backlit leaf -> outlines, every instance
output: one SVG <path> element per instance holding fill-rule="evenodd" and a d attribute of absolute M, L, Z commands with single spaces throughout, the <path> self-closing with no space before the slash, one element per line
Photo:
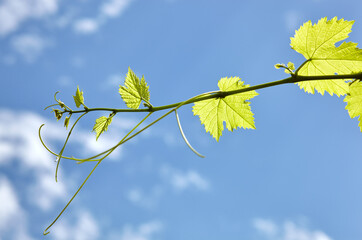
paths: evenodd
<path fill-rule="evenodd" d="M 110 116 L 108 117 L 103 116 L 97 119 L 96 118 L 96 122 L 92 130 L 96 132 L 96 140 L 98 140 L 99 136 L 104 132 L 108 130 L 108 126 L 111 124 L 113 116 Z"/>
<path fill-rule="evenodd" d="M 346 108 L 351 118 L 354 118 L 359 116 L 359 126 L 362 132 L 362 82 L 358 81 L 356 81 L 350 85 L 349 94 L 345 97 L 344 101 L 348 103 L 347 104 Z"/>
<path fill-rule="evenodd" d="M 129 108 L 138 109 L 140 104 L 142 100 L 146 102 L 147 104 L 150 99 L 149 88 L 143 76 L 142 76 L 141 80 L 137 77 L 133 71 L 129 68 L 125 81 L 125 86 L 120 86 L 119 91 L 122 97 L 126 104 Z"/>
<path fill-rule="evenodd" d="M 84 104 L 84 102 L 83 91 L 81 91 L 79 90 L 79 86 L 77 86 L 76 94 L 77 95 L 73 96 L 74 100 L 75 103 L 78 108 L 83 104 Z"/>
<path fill-rule="evenodd" d="M 338 20 L 336 17 L 328 21 L 327 18 L 323 18 L 313 25 L 310 21 L 306 22 L 295 34 L 294 38 L 291 38 L 291 45 L 293 49 L 302 54 L 308 61 L 298 70 L 297 74 L 307 76 L 342 74 L 349 74 L 362 71 L 362 50 L 358 48 L 356 43 L 348 42 L 343 42 L 340 46 L 336 47 L 336 43 L 347 38 L 354 21 L 347 21 L 343 19 Z M 304 81 L 297 84 L 307 92 L 314 94 L 315 90 L 323 95 L 326 90 L 331 95 L 335 94 L 338 96 L 344 95 L 348 93 L 349 87 L 345 80 L 319 80 L 315 81 Z"/>
<path fill-rule="evenodd" d="M 231 131 L 239 127 L 255 129 L 254 118 L 248 100 L 258 95 L 255 91 L 250 91 L 242 93 L 228 96 L 221 98 L 217 98 L 196 102 L 193 107 L 194 115 L 198 115 L 207 132 L 208 132 L 218 141 L 224 128 L 223 123 L 224 121 L 226 124 L 226 128 Z M 230 78 L 221 78 L 218 84 L 220 90 L 225 91 L 235 90 L 250 87 L 242 82 L 239 77 L 232 77 Z"/>

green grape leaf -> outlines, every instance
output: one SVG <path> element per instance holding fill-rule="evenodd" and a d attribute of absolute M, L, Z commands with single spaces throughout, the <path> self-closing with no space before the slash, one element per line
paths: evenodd
<path fill-rule="evenodd" d="M 108 126 L 111 124 L 113 116 L 109 115 L 111 116 L 107 117 L 103 116 L 97 119 L 96 118 L 96 122 L 92 130 L 96 132 L 96 140 L 98 140 L 99 136 L 104 132 L 108 130 Z"/>
<path fill-rule="evenodd" d="M 149 105 L 150 96 L 149 89 L 146 82 L 144 78 L 144 76 L 142 76 L 141 80 L 137 77 L 133 71 L 129 68 L 125 81 L 125 86 L 120 86 L 119 90 L 119 94 L 120 92 L 122 98 L 125 102 L 128 107 L 134 109 L 138 109 L 140 104 L 142 100 L 146 102 Z"/>
<path fill-rule="evenodd" d="M 357 81 L 355 82 L 354 82 L 350 85 L 349 94 L 348 93 L 343 102 L 347 102 L 346 110 L 348 110 L 348 112 L 351 118 L 355 118 L 355 117 L 359 116 L 359 125 L 361 132 L 362 130 L 362 82 L 358 81 Z"/>
<path fill-rule="evenodd" d="M 230 132 L 239 127 L 255 129 L 254 118 L 248 100 L 258 95 L 255 91 L 249 91 L 243 93 L 227 96 L 223 98 L 217 98 L 196 102 L 193 107 L 194 115 L 198 115 L 202 124 L 204 124 L 206 131 L 208 132 L 218 141 L 224 128 L 223 123 L 224 121 L 226 123 L 226 127 Z M 250 87 L 242 82 L 239 77 L 226 78 L 228 77 L 219 79 L 218 86 L 221 91 L 228 91 L 246 88 L 246 87 Z"/>
<path fill-rule="evenodd" d="M 351 30 L 354 21 L 347 21 L 343 19 L 338 20 L 336 16 L 335 18 L 328 20 L 325 18 L 320 19 L 317 24 L 312 25 L 311 21 L 306 22 L 295 34 L 294 38 L 291 38 L 291 47 L 295 50 L 303 55 L 307 60 L 300 68 L 297 72 L 298 75 L 311 76 L 322 75 L 345 74 L 351 74 L 354 72 L 361 72 L 362 68 L 362 50 L 358 48 L 356 43 L 348 42 L 343 42 L 340 46 L 336 47 L 336 43 L 347 38 Z M 318 80 L 314 81 L 304 81 L 297 84 L 307 92 L 314 94 L 316 89 L 322 96 L 326 90 L 331 95 L 335 94 L 339 96 L 347 94 L 349 87 L 345 80 Z"/>
<path fill-rule="evenodd" d="M 81 91 L 79 90 L 79 86 L 77 86 L 77 88 L 75 96 L 73 96 L 74 100 L 75 103 L 78 108 L 83 104 L 84 104 L 84 102 L 83 91 Z"/>

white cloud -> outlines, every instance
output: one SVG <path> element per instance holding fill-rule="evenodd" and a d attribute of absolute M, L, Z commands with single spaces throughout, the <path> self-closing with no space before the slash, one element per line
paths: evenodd
<path fill-rule="evenodd" d="M 115 233 L 109 238 L 112 240 L 151 240 L 154 235 L 162 231 L 164 225 L 160 222 L 155 220 L 140 225 L 137 227 L 133 227 L 132 225 L 128 225 L 124 226 L 121 233 Z"/>
<path fill-rule="evenodd" d="M 106 80 L 106 85 L 103 84 L 102 86 L 106 87 L 110 87 L 112 88 L 117 87 L 118 89 L 119 85 L 123 84 L 126 74 L 113 74 L 109 76 L 108 77 Z"/>
<path fill-rule="evenodd" d="M 31 112 L 15 111 L 0 109 L 0 166 L 4 167 L 9 165 L 16 160 L 20 166 L 19 172 L 24 171 L 31 173 L 32 179 L 31 183 L 25 191 L 28 195 L 29 201 L 42 210 L 48 210 L 52 208 L 57 201 L 62 201 L 66 200 L 67 194 L 67 188 L 61 173 L 62 168 L 60 168 L 59 177 L 60 180 L 57 184 L 54 179 L 55 163 L 55 156 L 51 155 L 44 149 L 39 140 L 37 131 L 40 125 L 49 121 L 39 115 Z M 114 128 L 114 135 L 105 135 L 100 137 L 98 141 L 95 140 L 95 136 L 88 130 L 84 130 L 80 129 L 76 138 L 71 138 L 70 144 L 76 144 L 80 146 L 80 150 L 88 155 L 95 154 L 105 150 L 114 145 L 119 137 L 115 133 L 122 133 L 127 126 L 126 125 L 116 124 Z M 64 141 L 66 134 L 64 127 L 60 124 L 55 121 L 46 124 L 42 132 L 44 140 L 51 146 L 55 143 L 59 143 Z M 121 151 L 116 149 L 110 156 L 110 158 L 119 159 Z"/>
<path fill-rule="evenodd" d="M 332 239 L 323 232 L 319 230 L 314 230 L 312 231 L 302 227 L 298 226 L 294 223 L 290 221 L 288 221 L 284 223 L 284 234 L 283 239 L 286 240 L 330 240 Z"/>
<path fill-rule="evenodd" d="M 35 61 L 41 54 L 44 50 L 46 48 L 50 46 L 50 42 L 46 39 L 38 35 L 32 34 L 23 34 L 15 37 L 11 40 L 11 44 L 13 49 L 19 54 L 28 62 L 30 63 Z"/>
<path fill-rule="evenodd" d="M 116 17 L 123 13 L 126 8 L 128 7 L 131 2 L 131 0 L 108 0 L 110 1 L 106 2 L 101 6 L 100 10 L 101 14 L 102 14 L 109 17 Z"/>
<path fill-rule="evenodd" d="M 88 18 L 84 18 L 75 21 L 73 27 L 74 31 L 81 34 L 88 34 L 95 33 L 98 29 L 100 24 L 96 19 Z"/>
<path fill-rule="evenodd" d="M 111 18 L 119 17 L 129 6 L 132 1 L 133 0 L 107 0 L 109 1 L 105 2 L 101 5 L 97 16 L 92 18 L 84 18 L 76 20 L 73 25 L 73 30 L 78 33 L 81 34 L 91 34 L 97 32 L 102 25 L 104 24 Z"/>
<path fill-rule="evenodd" d="M 255 229 L 264 234 L 268 236 L 273 237 L 278 233 L 278 226 L 272 221 L 268 219 L 267 219 L 258 218 L 253 220 L 253 225 Z"/>
<path fill-rule="evenodd" d="M 8 239 L 20 239 L 29 240 L 33 239 L 29 236 L 27 229 L 27 217 L 25 213 L 20 204 L 19 199 L 13 186 L 9 180 L 4 176 L 0 175 L 0 197 L 1 201 L 0 208 L 0 227 L 1 237 Z"/>
<path fill-rule="evenodd" d="M 15 191 L 9 180 L 5 177 L 4 176 L 0 176 L 0 197 L 1 201 L 0 208 L 0 230 L 3 231 L 13 225 L 15 220 L 21 217 L 22 213 L 21 214 L 21 209 L 18 198 L 16 195 Z"/>
<path fill-rule="evenodd" d="M 175 189 L 179 191 L 185 190 L 193 187 L 199 190 L 203 190 L 204 191 L 209 189 L 209 182 L 200 175 L 200 174 L 193 170 L 188 170 L 187 172 L 183 173 L 179 171 L 166 166 L 161 168 L 161 173 L 165 178 L 174 188 Z"/>
<path fill-rule="evenodd" d="M 284 224 L 276 224 L 274 221 L 266 219 L 258 218 L 253 220 L 253 225 L 256 230 L 268 240 L 333 240 L 327 234 L 320 230 L 311 230 L 303 226 L 298 225 L 291 221 L 285 221 Z"/>
<path fill-rule="evenodd" d="M 19 171 L 26 170 L 32 174 L 32 183 L 27 189 L 29 201 L 33 203 L 41 209 L 46 210 L 52 207 L 57 200 L 62 200 L 66 194 L 66 188 L 63 182 L 54 183 L 54 175 L 55 163 L 51 160 L 55 159 L 42 147 L 38 138 L 37 130 L 42 123 L 47 121 L 39 115 L 29 112 L 14 111 L 1 109 L 0 112 L 0 153 L 0 165 L 6 166 L 13 161 L 18 161 L 20 165 Z M 45 135 L 45 139 L 61 140 L 65 137 L 61 127 L 50 123 L 51 127 Z"/>
<path fill-rule="evenodd" d="M 158 202 L 163 192 L 164 191 L 162 186 L 158 186 L 156 185 L 149 191 L 151 192 L 146 193 L 142 190 L 138 188 L 134 188 L 128 191 L 127 195 L 127 199 L 137 206 L 143 207 L 147 209 L 152 209 Z"/>
<path fill-rule="evenodd" d="M 301 14 L 298 12 L 294 10 L 288 10 L 284 15 L 284 19 L 286 27 L 288 31 L 293 31 L 298 29 L 300 24 L 301 24 L 302 18 Z"/>
<path fill-rule="evenodd" d="M 28 187 L 28 193 L 30 201 L 34 203 L 36 206 L 44 211 L 51 209 L 56 201 L 63 200 L 67 200 L 66 188 L 64 184 L 59 182 L 55 182 L 54 171 L 50 172 L 38 173 L 35 177 L 35 183 Z M 38 196 L 35 198 L 32 196 Z"/>
<path fill-rule="evenodd" d="M 99 228 L 98 223 L 94 217 L 87 211 L 83 210 L 77 214 L 75 222 L 71 223 L 66 219 L 64 219 L 54 226 L 51 230 L 50 234 L 54 236 L 56 240 L 66 240 L 70 239 L 79 240 L 91 240 L 98 239 L 100 232 Z"/>
<path fill-rule="evenodd" d="M 43 137 L 46 142 L 50 142 L 50 147 L 53 142 L 63 142 L 66 136 L 65 128 L 58 122 L 44 118 L 36 113 L 21 111 L 15 111 L 0 109 L 0 154 L 0 164 L 6 164 L 15 159 L 21 162 L 22 166 L 26 169 L 30 168 L 34 170 L 54 173 L 55 163 L 51 160 L 55 160 L 55 156 L 51 155 L 44 149 L 39 140 L 37 130 L 41 124 L 46 123 L 42 131 Z M 130 129 L 136 124 L 136 120 L 116 117 L 113 121 L 111 126 L 108 132 L 102 134 L 100 138 L 96 142 L 95 134 L 91 132 L 91 129 L 79 129 L 76 136 L 70 138 L 70 144 L 75 144 L 80 145 L 80 152 L 87 155 L 96 154 L 113 146 L 120 140 L 120 136 Z M 117 148 L 108 158 L 119 159 L 121 155 L 121 148 Z"/>
<path fill-rule="evenodd" d="M 67 87 L 71 85 L 72 81 L 71 77 L 70 76 L 62 75 L 63 76 L 59 76 L 57 80 L 57 83 L 62 86 L 65 87 Z"/>
<path fill-rule="evenodd" d="M 26 0 L 28 1 L 20 0 L 3 0 L 0 6 L 0 36 L 5 36 L 12 32 L 16 31 L 19 26 L 24 22 L 29 19 L 40 19 L 53 14 L 57 12 L 58 6 L 58 0 Z"/>

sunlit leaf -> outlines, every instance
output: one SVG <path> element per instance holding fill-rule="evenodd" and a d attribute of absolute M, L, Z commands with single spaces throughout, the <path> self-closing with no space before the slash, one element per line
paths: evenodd
<path fill-rule="evenodd" d="M 349 94 L 345 97 L 344 101 L 348 103 L 347 104 L 346 108 L 351 118 L 354 118 L 359 116 L 359 126 L 362 132 L 362 82 L 358 81 L 356 81 L 350 85 Z"/>
<path fill-rule="evenodd" d="M 96 132 L 96 140 L 98 140 L 99 136 L 104 132 L 108 130 L 108 126 L 111 124 L 113 116 L 110 116 L 108 117 L 103 116 L 97 119 L 96 118 L 96 122 L 92 130 Z"/>
<path fill-rule="evenodd" d="M 254 118 L 248 100 L 258 95 L 255 91 L 250 91 L 242 93 L 228 96 L 221 98 L 217 98 L 196 102 L 193 107 L 194 115 L 198 115 L 207 132 L 208 132 L 218 141 L 224 128 L 223 123 L 224 121 L 226 124 L 226 128 L 231 131 L 239 127 L 255 129 Z M 237 77 L 232 77 L 230 78 L 221 78 L 218 84 L 220 90 L 225 91 L 235 90 L 248 87 L 250 85 L 244 85 L 242 81 Z"/>
<path fill-rule="evenodd" d="M 83 91 L 81 91 L 79 90 L 79 86 L 77 86 L 77 88 L 75 96 L 73 96 L 74 100 L 75 103 L 78 108 L 83 104 L 84 104 L 84 102 Z"/>
<path fill-rule="evenodd" d="M 343 42 L 340 46 L 336 47 L 336 43 L 347 38 L 354 21 L 347 21 L 343 19 L 338 20 L 336 17 L 328 21 L 327 18 L 323 18 L 313 25 L 310 21 L 306 22 L 295 34 L 294 38 L 291 38 L 291 45 L 293 49 L 302 54 L 308 61 L 298 70 L 297 74 L 307 76 L 331 75 L 336 74 L 349 74 L 362 71 L 362 50 L 358 48 L 356 43 L 348 42 Z M 338 96 L 345 95 L 348 91 L 349 87 L 345 80 L 320 80 L 316 81 L 304 81 L 297 84 L 307 92 L 314 94 L 315 90 L 323 95 L 326 90 L 331 95 L 335 94 Z"/>
<path fill-rule="evenodd" d="M 138 109 L 142 100 L 146 102 L 147 104 L 150 99 L 149 88 L 143 76 L 142 76 L 141 80 L 137 77 L 133 71 L 129 68 L 125 81 L 125 86 L 120 86 L 119 91 L 122 97 L 126 104 L 129 108 Z"/>

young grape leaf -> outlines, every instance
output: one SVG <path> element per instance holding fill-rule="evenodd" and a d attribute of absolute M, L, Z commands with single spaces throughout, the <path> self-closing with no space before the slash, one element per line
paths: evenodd
<path fill-rule="evenodd" d="M 113 116 L 109 116 L 108 118 L 104 116 L 101 117 L 97 119 L 96 118 L 96 122 L 92 130 L 96 132 L 96 140 L 98 140 L 99 136 L 104 132 L 108 130 L 108 126 L 111 124 Z"/>
<path fill-rule="evenodd" d="M 349 94 L 345 97 L 344 102 L 348 102 L 346 108 L 351 118 L 355 118 L 355 117 L 359 116 L 359 125 L 361 132 L 362 130 L 362 82 L 358 81 L 356 81 L 350 85 Z"/>
<path fill-rule="evenodd" d="M 248 100 L 258 95 L 255 91 L 249 91 L 243 93 L 227 96 L 223 98 L 217 98 L 196 102 L 193 107 L 194 115 L 198 115 L 202 124 L 204 124 L 206 131 L 208 132 L 218 141 L 224 128 L 223 123 L 224 121 L 228 130 L 232 131 L 238 127 L 255 129 L 253 113 L 251 111 Z M 221 78 L 218 83 L 218 86 L 221 91 L 230 91 L 250 87 L 242 82 L 239 77 L 232 77 L 230 78 Z"/>
<path fill-rule="evenodd" d="M 77 95 L 73 96 L 74 100 L 75 103 L 78 108 L 83 104 L 84 104 L 84 102 L 83 91 L 81 91 L 79 90 L 79 86 L 77 86 L 76 94 Z"/>
<path fill-rule="evenodd" d="M 120 86 L 119 91 L 123 100 L 124 100 L 126 104 L 129 108 L 138 109 L 140 104 L 142 100 L 149 104 L 150 97 L 149 88 L 143 76 L 141 80 L 137 77 L 130 67 L 125 80 L 125 86 Z"/>
<path fill-rule="evenodd" d="M 343 19 L 338 20 L 336 17 L 328 21 L 327 18 L 320 19 L 317 24 L 312 25 L 311 21 L 306 22 L 295 34 L 294 38 L 291 38 L 291 47 L 298 52 L 302 54 L 307 60 L 297 72 L 298 75 L 312 76 L 319 75 L 348 74 L 362 71 L 362 50 L 358 48 L 356 43 L 348 42 L 343 42 L 340 46 L 336 47 L 336 43 L 347 38 L 351 30 L 354 21 L 347 21 Z M 307 92 L 314 94 L 315 90 L 322 94 L 326 91 L 331 95 L 335 94 L 338 96 L 345 95 L 348 91 L 349 87 L 345 80 L 318 80 L 314 81 L 304 81 L 297 84 Z"/>

